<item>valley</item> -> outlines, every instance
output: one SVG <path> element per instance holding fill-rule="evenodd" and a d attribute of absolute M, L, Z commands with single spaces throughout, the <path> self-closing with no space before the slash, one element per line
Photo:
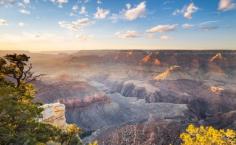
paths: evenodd
<path fill-rule="evenodd" d="M 219 128 L 227 128 L 236 129 L 236 93 L 235 89 L 236 85 L 236 51 L 141 51 L 136 51 L 81 51 L 72 54 L 64 53 L 45 54 L 35 53 L 28 53 L 32 58 L 34 72 L 45 74 L 41 79 L 33 83 L 37 89 L 37 94 L 36 101 L 40 101 L 44 103 L 54 103 L 59 102 L 65 105 L 66 119 L 68 123 L 76 123 L 79 127 L 83 129 L 86 135 L 82 138 L 85 144 L 94 140 L 98 140 L 99 144 L 109 145 L 110 144 L 116 145 L 135 144 L 145 145 L 146 144 L 180 144 L 179 135 L 190 123 L 198 125 L 209 125 Z"/>

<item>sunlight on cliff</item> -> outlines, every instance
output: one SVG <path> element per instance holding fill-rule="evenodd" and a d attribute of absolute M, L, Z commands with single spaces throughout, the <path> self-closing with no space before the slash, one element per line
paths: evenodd
<path fill-rule="evenodd" d="M 175 65 L 168 68 L 168 69 L 158 75 L 154 77 L 154 80 L 164 80 L 170 75 L 172 75 L 170 74 L 180 68 L 180 66 Z"/>
<path fill-rule="evenodd" d="M 132 56 L 133 54 L 132 50 L 131 52 L 130 50 L 127 55 L 128 56 Z"/>
<path fill-rule="evenodd" d="M 217 94 L 221 94 L 221 92 L 225 89 L 221 87 L 211 86 L 209 89 L 212 93 Z"/>
<path fill-rule="evenodd" d="M 150 61 L 151 59 L 151 55 L 149 54 L 150 55 L 146 55 L 141 61 L 141 63 L 146 63 Z"/>
<path fill-rule="evenodd" d="M 161 65 L 161 61 L 160 60 L 156 58 L 154 61 L 154 64 L 157 65 Z"/>
<path fill-rule="evenodd" d="M 221 53 L 218 53 L 210 59 L 210 62 L 213 62 L 217 60 L 222 60 L 223 58 Z"/>

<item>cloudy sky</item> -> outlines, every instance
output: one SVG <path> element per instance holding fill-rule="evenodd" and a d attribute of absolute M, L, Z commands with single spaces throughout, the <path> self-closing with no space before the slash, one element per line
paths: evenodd
<path fill-rule="evenodd" d="M 0 0 L 0 50 L 29 50 L 34 51 L 69 50 L 94 49 L 236 49 L 236 0 Z"/>

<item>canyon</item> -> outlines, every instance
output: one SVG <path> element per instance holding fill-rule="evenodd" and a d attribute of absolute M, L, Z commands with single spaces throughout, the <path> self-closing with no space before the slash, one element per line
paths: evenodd
<path fill-rule="evenodd" d="M 24 52 L 32 58 L 34 72 L 46 74 L 34 83 L 37 90 L 37 94 L 35 100 L 45 103 L 59 103 L 65 105 L 65 118 L 67 123 L 75 123 L 85 131 L 82 137 L 83 142 L 87 143 L 93 140 L 98 140 L 99 144 L 110 145 L 156 145 L 171 144 L 175 145 L 180 144 L 179 135 L 185 129 L 188 124 L 192 123 L 198 125 L 210 125 L 216 128 L 227 128 L 236 129 L 236 57 L 236 51 L 159 51 L 133 50 L 121 51 L 88 51 L 90 50 L 73 53 L 38 53 Z M 1 55 L 5 54 L 10 52 L 0 52 Z"/>

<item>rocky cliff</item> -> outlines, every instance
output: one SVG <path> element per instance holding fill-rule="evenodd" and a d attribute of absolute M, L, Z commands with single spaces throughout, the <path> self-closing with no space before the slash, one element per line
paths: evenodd
<path fill-rule="evenodd" d="M 65 113 L 65 105 L 60 103 L 54 103 L 50 104 L 45 104 L 41 107 L 45 110 L 42 113 L 42 118 L 39 120 L 41 121 L 45 123 L 46 123 L 56 126 L 60 128 L 65 128 L 67 124 L 66 122 Z"/>

